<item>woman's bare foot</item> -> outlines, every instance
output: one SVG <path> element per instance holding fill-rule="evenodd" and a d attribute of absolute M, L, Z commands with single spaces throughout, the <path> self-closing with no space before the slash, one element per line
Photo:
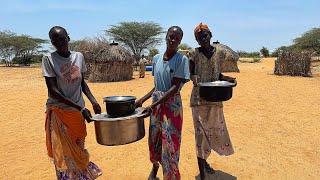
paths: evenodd
<path fill-rule="evenodd" d="M 158 163 L 154 163 L 152 169 L 148 178 L 148 180 L 157 180 L 158 178 L 157 177 L 157 173 L 159 168 L 159 164 Z"/>

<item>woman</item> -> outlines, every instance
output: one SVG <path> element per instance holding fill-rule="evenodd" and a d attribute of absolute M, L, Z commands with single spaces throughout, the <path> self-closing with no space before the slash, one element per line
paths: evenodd
<path fill-rule="evenodd" d="M 48 90 L 48 99 L 46 105 L 46 122 L 45 126 L 46 134 L 46 141 L 48 156 L 53 159 L 56 171 L 57 179 L 95 179 L 102 174 L 101 170 L 93 163 L 89 161 L 89 155 L 84 146 L 86 134 L 86 125 L 84 120 L 91 121 L 91 113 L 85 106 L 82 92 L 86 95 L 92 104 L 95 113 L 101 113 L 101 108 L 92 94 L 88 86 L 84 80 L 83 74 L 86 70 L 84 59 L 82 54 L 78 52 L 70 52 L 68 48 L 68 43 L 70 39 L 65 29 L 59 26 L 50 28 L 49 35 L 52 44 L 56 49 L 56 51 L 47 56 L 44 56 L 42 62 L 42 70 Z"/>
<path fill-rule="evenodd" d="M 194 85 L 191 96 L 190 103 L 191 105 L 195 131 L 196 147 L 201 180 L 204 180 L 207 173 L 211 174 L 215 173 L 206 160 L 209 156 L 212 149 L 220 155 L 231 155 L 234 151 L 229 136 L 224 118 L 222 102 L 210 102 L 200 99 L 198 83 L 203 82 L 209 82 L 219 80 L 225 80 L 234 82 L 235 78 L 228 77 L 221 74 L 221 65 L 222 61 L 239 57 L 236 53 L 226 46 L 218 44 L 214 46 L 210 44 L 210 42 L 212 35 L 207 25 L 201 23 L 195 28 L 194 33 L 195 37 L 200 47 L 195 49 L 194 55 L 190 60 L 190 67 L 191 79 Z"/>
<path fill-rule="evenodd" d="M 145 76 L 145 71 L 146 65 L 145 65 L 147 61 L 145 57 L 144 56 L 143 54 L 141 58 L 139 61 L 139 78 L 144 78 Z"/>
<path fill-rule="evenodd" d="M 136 102 L 136 106 L 140 106 L 148 99 L 152 96 L 152 104 L 146 108 L 147 112 L 151 113 L 149 132 L 149 142 L 148 140 L 149 147 L 150 159 L 153 164 L 153 167 L 150 174 L 149 179 L 156 179 L 157 172 L 159 167 L 159 162 L 162 166 L 164 179 L 180 179 L 180 175 L 178 167 L 181 138 L 181 132 L 183 119 L 182 110 L 182 103 L 180 93 L 180 91 L 184 83 L 188 81 L 189 77 L 189 63 L 187 57 L 177 52 L 178 46 L 183 38 L 183 32 L 179 26 L 172 26 L 167 30 L 166 41 L 167 47 L 165 53 L 154 56 L 152 64 L 153 64 L 152 74 L 154 77 L 154 88 L 147 94 Z"/>

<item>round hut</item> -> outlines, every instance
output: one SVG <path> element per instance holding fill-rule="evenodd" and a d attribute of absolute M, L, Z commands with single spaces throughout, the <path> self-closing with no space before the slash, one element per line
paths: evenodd
<path fill-rule="evenodd" d="M 133 75 L 133 67 L 134 57 L 127 50 L 120 46 L 116 43 L 112 43 L 107 47 L 105 47 L 99 50 L 99 52 L 93 56 L 90 66 L 90 73 L 88 79 L 91 82 L 113 82 L 120 81 L 131 80 Z"/>
<path fill-rule="evenodd" d="M 229 51 L 230 53 L 228 54 L 234 54 L 234 57 L 226 57 L 228 58 L 224 61 L 222 61 L 221 67 L 221 71 L 224 72 L 240 72 L 240 71 L 237 65 L 237 60 L 238 62 L 239 58 L 238 54 L 233 53 L 234 51 L 229 47 L 225 45 L 221 44 L 218 41 L 213 43 L 213 46 L 217 48 L 217 47 L 224 50 L 225 51 Z"/>

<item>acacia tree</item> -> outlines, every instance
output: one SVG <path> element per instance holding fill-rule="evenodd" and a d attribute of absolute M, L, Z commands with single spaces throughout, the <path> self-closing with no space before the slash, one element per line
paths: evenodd
<path fill-rule="evenodd" d="M 26 35 L 17 35 L 14 33 L 10 31 L 0 31 L 0 57 L 6 60 L 6 64 L 10 65 L 11 60 L 14 58 L 19 59 L 19 63 L 27 64 L 30 63 L 31 57 L 39 53 L 42 44 L 47 42 L 48 41 L 42 39 L 36 38 Z"/>
<path fill-rule="evenodd" d="M 266 47 L 262 47 L 262 50 L 261 48 L 260 52 L 263 56 L 264 57 L 268 57 L 269 55 L 269 51 Z"/>
<path fill-rule="evenodd" d="M 149 50 L 149 54 L 148 55 L 149 59 L 152 59 L 155 55 L 159 54 L 159 50 L 155 48 L 153 48 Z"/>
<path fill-rule="evenodd" d="M 300 37 L 293 39 L 294 45 L 302 49 L 300 50 L 307 50 L 315 52 L 319 54 L 320 54 L 320 28 L 314 28 L 306 32 Z"/>
<path fill-rule="evenodd" d="M 14 53 L 14 44 L 13 37 L 17 35 L 16 34 L 10 31 L 0 31 L 0 58 L 4 60 L 6 64 L 6 66 L 11 66 L 10 61 L 13 57 Z"/>
<path fill-rule="evenodd" d="M 293 44 L 289 46 L 282 46 L 276 49 L 272 54 L 272 56 L 278 56 L 279 54 L 279 52 L 288 50 L 298 52 L 304 51 L 308 51 L 320 55 L 320 28 L 314 28 L 306 32 L 301 36 L 296 38 L 293 40 Z"/>
<path fill-rule="evenodd" d="M 163 28 L 158 24 L 153 22 L 120 22 L 120 23 L 116 25 L 112 25 L 108 30 L 106 30 L 107 35 L 111 37 L 114 41 L 119 42 L 121 43 L 131 51 L 138 61 L 141 55 L 144 50 L 152 48 L 157 45 L 161 44 L 161 40 L 160 36 L 163 32 Z"/>
<path fill-rule="evenodd" d="M 192 47 L 187 44 L 183 43 L 179 45 L 178 48 L 180 50 L 187 50 L 192 51 Z"/>

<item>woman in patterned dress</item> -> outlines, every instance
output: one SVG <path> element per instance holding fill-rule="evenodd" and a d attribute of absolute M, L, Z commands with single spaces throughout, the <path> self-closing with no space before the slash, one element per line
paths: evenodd
<path fill-rule="evenodd" d="M 183 38 L 183 32 L 179 26 L 173 26 L 168 29 L 166 37 L 167 48 L 165 52 L 154 56 L 152 64 L 153 64 L 152 74 L 154 77 L 154 88 L 147 94 L 136 102 L 136 106 L 141 106 L 148 99 L 152 96 L 152 104 L 146 108 L 146 112 L 150 113 L 149 141 L 148 142 L 149 146 L 150 160 L 153 165 L 149 178 L 150 179 L 156 179 L 157 172 L 159 167 L 159 162 L 162 166 L 164 179 L 169 180 L 181 180 L 178 166 L 181 137 L 182 121 L 183 123 L 182 104 L 180 91 L 184 83 L 188 81 L 190 75 L 189 72 L 189 62 L 187 57 L 177 52 L 178 46 Z"/>
<path fill-rule="evenodd" d="M 211 45 L 210 42 L 212 35 L 207 25 L 201 23 L 195 28 L 194 33 L 195 37 L 200 47 L 196 48 L 193 56 L 190 60 L 190 67 L 191 79 L 194 85 L 190 99 L 190 103 L 192 110 L 195 131 L 196 147 L 200 176 L 202 180 L 205 178 L 207 173 L 211 174 L 215 173 L 206 160 L 209 156 L 212 149 L 220 155 L 231 155 L 234 151 L 230 139 L 226 125 L 223 112 L 223 106 L 222 102 L 210 102 L 200 98 L 198 83 L 203 82 L 210 82 L 220 80 L 234 81 L 235 79 L 221 74 L 221 65 L 222 61 L 234 58 L 238 58 L 238 55 L 228 47 L 219 44 Z"/>

